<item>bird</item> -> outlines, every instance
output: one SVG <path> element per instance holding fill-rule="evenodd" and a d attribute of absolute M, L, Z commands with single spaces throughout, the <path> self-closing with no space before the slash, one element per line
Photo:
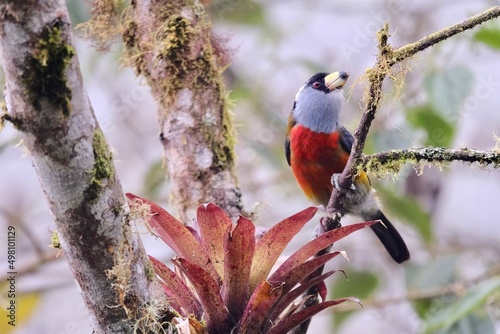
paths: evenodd
<path fill-rule="evenodd" d="M 297 92 L 292 110 L 289 116 L 285 140 L 285 152 L 286 158 L 299 185 L 308 199 L 314 203 L 322 205 L 326 208 L 333 190 L 338 188 L 338 178 L 344 169 L 348 161 L 354 140 L 352 134 L 338 122 L 344 98 L 342 89 L 350 75 L 344 71 L 330 73 L 318 73 L 312 76 Z M 410 259 L 410 254 L 405 242 L 395 227 L 383 213 L 377 197 L 367 174 L 362 169 L 355 178 L 353 183 L 347 194 L 343 209 L 346 213 L 353 214 L 367 221 L 379 220 L 370 227 L 396 263 L 401 263 Z"/>

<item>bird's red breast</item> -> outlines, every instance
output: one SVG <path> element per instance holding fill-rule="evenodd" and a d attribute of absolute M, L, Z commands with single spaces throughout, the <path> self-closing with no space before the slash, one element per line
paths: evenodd
<path fill-rule="evenodd" d="M 331 178 L 334 173 L 342 173 L 350 155 L 341 147 L 340 143 L 339 132 L 335 131 L 328 134 L 315 132 L 301 125 L 297 124 L 291 128 L 289 133 L 290 145 L 290 162 L 294 175 L 306 196 L 311 200 L 326 207 L 328 203 L 333 188 L 331 182 Z M 363 171 L 358 177 L 359 181 L 368 181 L 366 175 Z"/>

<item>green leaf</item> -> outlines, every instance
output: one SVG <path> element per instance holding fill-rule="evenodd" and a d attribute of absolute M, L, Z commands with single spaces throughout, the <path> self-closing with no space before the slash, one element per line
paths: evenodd
<path fill-rule="evenodd" d="M 240 82 L 240 78 L 237 78 L 236 82 L 229 93 L 229 99 L 230 97 L 232 103 L 236 102 L 240 102 L 244 100 L 248 100 L 253 98 L 256 94 L 255 92 L 254 92 L 246 86 L 245 86 L 243 82 Z"/>
<path fill-rule="evenodd" d="M 147 171 L 143 181 L 143 186 L 144 188 L 142 192 L 146 194 L 148 198 L 149 197 L 156 197 L 158 194 L 162 186 L 164 185 L 166 177 L 165 178 L 166 172 L 163 166 L 162 160 L 158 160 L 151 165 Z"/>
<path fill-rule="evenodd" d="M 430 315 L 424 324 L 423 334 L 436 333 L 437 331 L 446 329 L 455 324 L 466 316 L 483 307 L 488 297 L 489 297 L 494 293 L 500 291 L 500 277 L 496 277 L 483 282 L 471 289 L 461 298 L 449 304 Z M 475 332 L 467 332 L 471 334 Z"/>
<path fill-rule="evenodd" d="M 484 27 L 478 30 L 474 36 L 474 40 L 481 42 L 494 49 L 500 50 L 500 28 L 491 26 L 492 27 Z"/>
<path fill-rule="evenodd" d="M 346 279 L 342 276 L 339 276 L 339 279 L 336 280 L 333 286 L 330 290 L 332 293 L 333 298 L 338 298 L 342 297 L 346 295 L 354 295 L 361 299 L 367 298 L 375 291 L 379 284 L 378 276 L 371 272 L 367 271 L 363 271 L 349 270 L 348 274 L 347 272 L 348 279 Z"/>
<path fill-rule="evenodd" d="M 429 102 L 441 115 L 447 119 L 454 117 L 458 114 L 462 104 L 471 92 L 474 79 L 473 75 L 465 66 L 455 66 L 441 72 L 429 73 L 424 79 L 424 87 L 428 95 Z"/>
<path fill-rule="evenodd" d="M 364 153 L 368 154 L 379 153 L 377 152 L 393 149 L 404 149 L 412 146 L 415 142 L 415 132 L 414 128 L 406 124 L 398 126 L 397 128 L 372 128 L 370 131 L 370 140 L 365 144 Z"/>
<path fill-rule="evenodd" d="M 417 290 L 422 291 L 437 288 L 451 284 L 456 280 L 457 263 L 457 259 L 456 255 L 449 255 L 436 258 L 434 261 L 426 263 L 423 265 L 416 265 L 411 263 L 404 268 L 406 268 L 407 286 L 409 290 Z"/>
<path fill-rule="evenodd" d="M 342 276 L 335 280 L 333 286 L 329 289 L 334 299 L 344 296 L 349 295 L 355 296 L 361 300 L 367 298 L 374 293 L 379 285 L 379 277 L 373 273 L 366 271 L 357 271 L 349 270 L 347 280 Z M 349 311 L 350 312 L 338 312 L 334 313 L 334 325 L 337 330 L 341 325 L 353 312 Z"/>
<path fill-rule="evenodd" d="M 412 198 L 396 192 L 396 190 L 378 185 L 377 188 L 377 192 L 382 199 L 386 209 L 394 216 L 405 221 L 416 228 L 424 241 L 424 242 L 429 243 L 433 240 L 433 236 L 430 215 L 424 210 L 418 201 Z"/>
<path fill-rule="evenodd" d="M 488 316 L 486 312 L 477 312 L 469 315 L 461 319 L 451 326 L 445 329 L 437 331 L 435 334 L 495 334 L 496 332 L 493 324 L 491 320 Z"/>
<path fill-rule="evenodd" d="M 209 11 L 221 16 L 221 18 L 230 22 L 242 25 L 261 26 L 265 23 L 265 19 L 264 10 L 261 4 L 254 1 L 250 1 L 214 0 Z"/>
<path fill-rule="evenodd" d="M 451 145 L 455 132 L 455 128 L 453 124 L 441 116 L 434 108 L 429 105 L 424 105 L 409 109 L 407 112 L 407 119 L 410 124 L 416 128 L 419 128 L 425 130 L 427 134 L 427 138 L 425 142 L 425 146 L 442 147 L 448 147 Z"/>
<path fill-rule="evenodd" d="M 424 265 L 417 265 L 410 263 L 406 266 L 406 283 L 408 290 L 415 291 L 427 291 L 451 284 L 456 280 L 456 268 L 457 258 L 454 254 L 448 256 L 440 257 L 429 263 L 425 263 Z M 430 311 L 435 310 L 436 304 L 434 298 L 428 298 L 424 299 L 419 299 L 412 302 L 412 306 L 419 316 L 424 319 Z"/>
<path fill-rule="evenodd" d="M 90 19 L 90 12 L 88 4 L 82 1 L 66 1 L 66 3 L 71 20 L 74 27 Z"/>

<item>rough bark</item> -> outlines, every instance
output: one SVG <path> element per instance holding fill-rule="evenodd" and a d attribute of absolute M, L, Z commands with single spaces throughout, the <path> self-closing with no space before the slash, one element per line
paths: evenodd
<path fill-rule="evenodd" d="M 145 305 L 151 304 L 155 290 L 154 275 L 146 275 L 149 263 L 137 234 L 132 233 L 126 213 L 126 207 L 120 182 L 116 176 L 110 150 L 98 125 L 84 88 L 78 62 L 70 34 L 70 21 L 63 0 L 1 0 L 0 5 L 0 54 L 6 82 L 6 103 L 9 114 L 4 115 L 3 119 L 11 122 L 21 133 L 24 144 L 30 153 L 32 160 L 56 223 L 62 248 L 89 311 L 95 333 L 132 333 L 137 319 L 142 318 Z"/>
<path fill-rule="evenodd" d="M 171 194 L 182 221 L 187 222 L 194 219 L 197 206 L 204 202 L 213 202 L 224 209 L 231 217 L 235 217 L 242 211 L 241 196 L 234 171 L 234 137 L 231 118 L 227 109 L 221 75 L 223 65 L 218 62 L 224 56 L 211 34 L 211 27 L 201 4 L 193 0 L 139 0 L 132 2 L 131 14 L 126 20 L 123 36 L 128 60 L 138 73 L 146 78 L 158 103 L 158 112 L 160 128 L 160 138 L 163 145 L 166 163 L 167 175 L 171 185 Z"/>

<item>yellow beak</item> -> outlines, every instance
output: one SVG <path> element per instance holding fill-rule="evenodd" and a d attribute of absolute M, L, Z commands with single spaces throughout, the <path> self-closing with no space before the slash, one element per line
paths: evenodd
<path fill-rule="evenodd" d="M 325 86 L 331 91 L 338 88 L 342 88 L 346 82 L 350 74 L 344 71 L 337 71 L 339 72 L 334 72 L 328 75 L 324 78 L 325 82 Z"/>

